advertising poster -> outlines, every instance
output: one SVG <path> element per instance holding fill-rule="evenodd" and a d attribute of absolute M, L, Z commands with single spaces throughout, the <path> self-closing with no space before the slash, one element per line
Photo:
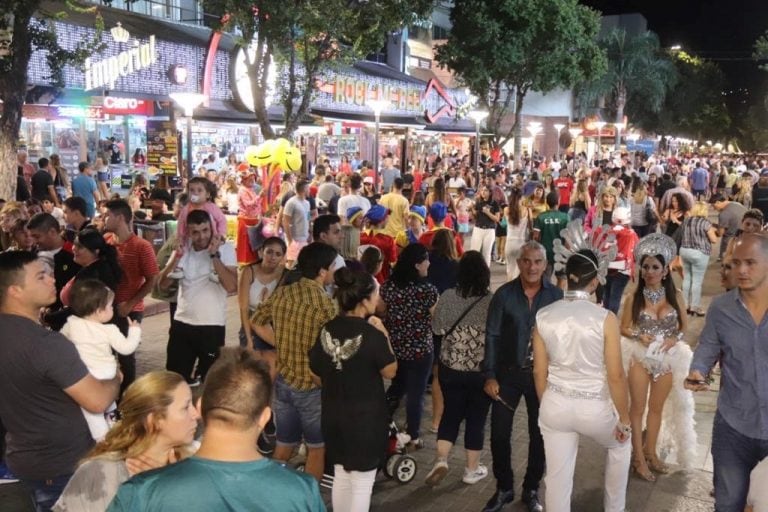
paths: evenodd
<path fill-rule="evenodd" d="M 164 174 L 169 175 L 177 175 L 177 164 L 178 138 L 175 126 L 171 121 L 153 120 L 147 120 L 146 124 L 147 132 L 147 170 L 150 175 Z"/>

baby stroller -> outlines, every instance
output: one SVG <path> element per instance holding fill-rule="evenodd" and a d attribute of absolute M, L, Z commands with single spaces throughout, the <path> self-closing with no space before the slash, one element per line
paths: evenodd
<path fill-rule="evenodd" d="M 401 484 L 406 484 L 410 482 L 415 478 L 417 470 L 417 463 L 415 459 L 406 453 L 405 447 L 411 439 L 408 434 L 400 431 L 394 420 L 391 420 L 389 427 L 389 440 L 387 448 L 385 464 L 383 469 L 386 476 L 393 479 Z"/>

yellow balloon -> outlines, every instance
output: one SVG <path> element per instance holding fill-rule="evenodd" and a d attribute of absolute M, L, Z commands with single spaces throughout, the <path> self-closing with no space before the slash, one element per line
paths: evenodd
<path fill-rule="evenodd" d="M 255 155 L 254 162 L 248 161 L 253 165 L 257 166 L 261 166 L 266 165 L 275 161 L 275 153 L 274 149 L 275 145 L 273 140 L 267 140 L 258 146 Z"/>
<path fill-rule="evenodd" d="M 273 158 L 272 162 L 276 163 L 282 166 L 283 162 L 284 162 L 285 156 L 286 151 L 290 149 L 290 146 L 287 146 L 277 143 L 274 146 Z"/>
<path fill-rule="evenodd" d="M 291 142 L 288 140 L 284 138 L 279 138 L 274 140 L 274 142 L 276 149 L 281 149 L 285 150 L 291 147 Z"/>
<path fill-rule="evenodd" d="M 300 149 L 295 147 L 291 147 L 284 151 L 283 158 L 280 164 L 283 169 L 288 171 L 295 172 L 299 171 L 301 169 L 302 161 Z"/>
<path fill-rule="evenodd" d="M 255 166 L 259 166 L 257 157 L 260 146 L 252 145 L 246 148 L 244 154 L 244 160 L 249 164 Z"/>

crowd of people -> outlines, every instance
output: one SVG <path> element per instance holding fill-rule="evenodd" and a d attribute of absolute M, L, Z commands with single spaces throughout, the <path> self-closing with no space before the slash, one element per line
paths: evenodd
<path fill-rule="evenodd" d="M 425 169 L 399 169 L 395 157 L 387 154 L 378 173 L 365 161 L 317 164 L 308 178 L 286 173 L 274 200 L 249 166 L 230 159 L 219 168 L 204 167 L 177 192 L 139 177 L 125 198 L 102 189 L 99 164 L 82 163 L 72 184 L 58 185 L 55 159 L 42 158 L 32 174 L 19 153 L 19 185 L 29 180 L 33 198 L 5 202 L 0 210 L 0 329 L 8 332 L 0 346 L 0 415 L 4 434 L 3 465 L 28 487 L 38 510 L 186 510 L 193 505 L 209 510 L 324 510 L 317 483 L 331 473 L 334 511 L 368 511 L 376 474 L 385 462 L 390 420 L 403 407 L 405 451 L 426 449 L 423 422 L 436 437 L 435 460 L 424 480 L 438 487 L 449 471 L 449 456 L 464 423 L 464 485 L 475 485 L 491 473 L 480 459 L 490 410 L 490 449 L 496 489 L 483 510 L 497 511 L 516 498 L 512 456 L 513 417 L 521 399 L 526 399 L 529 444 L 522 500 L 529 511 L 569 511 L 579 434 L 591 437 L 606 449 L 605 511 L 624 511 L 628 473 L 651 482 L 674 466 L 690 467 L 696 448 L 692 391 L 704 389 L 716 364 L 724 377 L 713 436 L 714 492 L 717 511 L 736 511 L 767 498 L 754 480 L 767 464 L 768 356 L 759 344 L 768 337 L 768 239 L 763 232 L 768 208 L 768 169 L 764 162 L 693 155 L 681 159 L 624 155 L 588 162 L 582 155 L 552 161 L 534 156 L 513 172 L 511 162 L 487 162 L 475 173 L 464 157 L 431 158 Z M 135 352 L 140 342 L 145 296 L 171 303 L 165 368 L 137 377 Z M 706 312 L 702 306 L 702 281 L 717 243 L 725 291 Z M 142 221 L 176 222 L 176 230 L 158 251 L 133 228 Z M 228 295 L 237 294 L 240 348 L 225 349 Z M 707 317 L 698 347 L 688 335 L 690 318 Z M 306 453 L 303 476 L 287 467 L 302 445 Z M 508 282 L 491 290 L 492 266 L 503 265 Z M 431 418 L 423 419 L 427 394 L 432 399 Z M 237 230 L 229 229 L 226 214 L 237 215 Z M 546 481 L 546 499 L 539 498 L 540 480 Z"/>

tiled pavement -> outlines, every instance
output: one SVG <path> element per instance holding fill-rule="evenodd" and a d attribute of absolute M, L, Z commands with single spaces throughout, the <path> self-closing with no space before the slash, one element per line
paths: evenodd
<path fill-rule="evenodd" d="M 423 435 L 426 442 L 425 448 L 413 454 L 418 464 L 418 472 L 415 479 L 407 485 L 401 485 L 380 474 L 374 489 L 372 510 L 384 512 L 433 511 L 449 512 L 480 511 L 495 489 L 495 482 L 492 475 L 473 486 L 462 484 L 463 462 L 462 433 L 449 461 L 450 471 L 442 483 L 435 488 L 426 487 L 423 482 L 433 462 L 436 436 L 427 432 L 431 419 L 431 400 L 426 396 Z M 630 477 L 627 507 L 632 512 L 704 512 L 713 510 L 713 501 L 709 494 L 711 490 L 712 466 L 709 451 L 711 440 L 711 429 L 716 403 L 716 392 L 712 391 L 696 395 L 696 419 L 700 454 L 692 471 L 678 470 L 651 483 Z M 572 508 L 574 512 L 602 511 L 602 488 L 604 472 L 604 450 L 589 440 L 582 439 L 575 473 Z M 138 370 L 140 374 L 164 366 L 169 322 L 165 304 L 149 301 L 143 329 L 142 343 L 138 351 Z M 520 406 L 517 411 L 513 436 L 512 462 L 519 494 L 527 456 L 527 423 L 525 407 Z M 9 512 L 29 510 L 22 504 L 21 491 L 16 484 L 0 485 L 0 510 Z M 228 299 L 227 332 L 227 345 L 236 345 L 239 320 L 235 297 Z M 720 292 L 716 269 L 717 263 L 713 258 L 705 282 L 704 290 L 706 307 L 710 298 Z M 486 429 L 486 447 L 480 461 L 491 468 L 489 422 Z M 691 320 L 689 340 L 695 340 L 703 325 L 703 319 Z M 493 273 L 494 288 L 501 284 L 504 278 L 503 267 L 494 264 Z M 506 507 L 504 511 L 522 511 L 526 508 L 518 500 Z M 330 492 L 323 492 L 330 504 Z"/>

